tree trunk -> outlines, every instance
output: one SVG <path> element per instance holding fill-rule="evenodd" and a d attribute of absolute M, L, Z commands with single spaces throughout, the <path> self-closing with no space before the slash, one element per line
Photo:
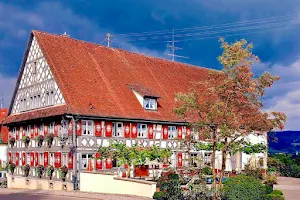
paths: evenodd
<path fill-rule="evenodd" d="M 225 144 L 222 150 L 222 166 L 220 175 L 219 180 L 219 185 L 217 194 L 219 194 L 216 196 L 220 197 L 220 192 L 222 188 L 222 180 L 224 176 L 224 173 L 226 168 L 226 164 L 227 148 L 227 138 L 225 138 Z"/>
<path fill-rule="evenodd" d="M 213 142 L 213 147 L 212 151 L 211 162 L 213 174 L 213 181 L 214 179 L 212 187 L 215 188 L 216 188 L 216 184 L 215 177 L 216 179 L 215 165 L 215 161 L 217 146 L 216 136 L 216 132 L 215 131 L 217 130 L 213 130 L 213 136 L 212 134 Z M 214 193 L 214 200 L 216 200 L 217 196 L 216 198 L 216 193 Z"/>

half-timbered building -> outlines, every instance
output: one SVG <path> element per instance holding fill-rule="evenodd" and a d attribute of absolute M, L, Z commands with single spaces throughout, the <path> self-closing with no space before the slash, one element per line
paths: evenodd
<path fill-rule="evenodd" d="M 65 35 L 56 35 L 33 30 L 29 37 L 9 111 L 9 114 L 5 122 L 9 129 L 9 138 L 14 137 L 16 141 L 15 146 L 9 147 L 8 154 L 9 162 L 13 162 L 17 165 L 15 175 L 22 175 L 21 165 L 29 164 L 32 168 L 29 176 L 36 176 L 33 167 L 39 165 L 47 166 L 51 165 L 55 167 L 54 178 L 59 178 L 57 171 L 59 167 L 66 165 L 70 170 L 67 176 L 67 180 L 71 181 L 74 175 L 87 168 L 89 158 L 101 156 L 95 151 L 101 146 L 108 146 L 111 140 L 121 141 L 130 146 L 138 144 L 145 148 L 155 144 L 163 148 L 177 149 L 178 143 L 177 138 L 183 138 L 193 131 L 186 124 L 173 113 L 175 93 L 188 91 L 192 81 L 199 81 L 210 73 L 209 69 L 147 56 L 129 52 L 124 50 L 106 47 L 88 42 L 75 39 Z M 114 168 L 117 164 L 109 158 L 101 160 L 95 158 L 92 164 L 94 170 L 106 170 Z M 170 159 L 173 166 L 184 166 L 184 155 L 180 152 L 174 151 Z M 46 136 L 48 134 L 54 134 L 53 144 L 49 147 L 45 142 L 39 147 L 35 138 L 40 135 Z M 22 140 L 25 135 L 31 138 L 27 148 Z M 196 152 L 191 156 L 198 156 Z"/>

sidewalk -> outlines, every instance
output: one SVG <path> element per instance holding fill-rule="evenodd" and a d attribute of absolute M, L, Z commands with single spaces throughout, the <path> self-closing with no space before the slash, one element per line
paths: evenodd
<path fill-rule="evenodd" d="M 119 195 L 107 194 L 93 193 L 89 193 L 77 191 L 72 192 L 62 191 L 56 191 L 50 190 L 52 191 L 36 190 L 31 190 L 11 189 L 4 189 L 0 188 L 0 198 L 1 200 L 1 195 L 9 196 L 13 196 L 17 194 L 27 194 L 43 196 L 48 196 L 47 200 L 48 199 L 54 199 L 52 200 L 62 199 L 65 197 L 69 198 L 67 199 L 73 199 L 71 198 L 78 199 L 83 199 L 90 200 L 94 199 L 101 200 L 149 200 L 149 198 L 140 197 L 136 196 Z"/>
<path fill-rule="evenodd" d="M 286 200 L 299 200 L 300 198 L 300 180 L 299 178 L 283 177 L 278 177 L 277 182 L 279 183 L 276 185 L 274 185 L 274 189 L 278 189 L 282 190 L 282 191 L 284 195 Z"/>

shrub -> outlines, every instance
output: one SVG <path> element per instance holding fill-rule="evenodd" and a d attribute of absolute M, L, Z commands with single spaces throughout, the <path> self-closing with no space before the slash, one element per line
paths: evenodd
<path fill-rule="evenodd" d="M 161 191 L 159 192 L 155 192 L 153 196 L 153 199 L 160 200 L 164 200 L 165 198 L 164 199 L 165 193 Z"/>
<path fill-rule="evenodd" d="M 181 185 L 180 185 L 178 180 L 168 180 L 168 181 L 163 183 L 161 189 L 164 193 L 165 191 L 165 198 L 166 196 L 168 200 L 175 200 L 182 199 L 183 196 L 181 188 Z"/>
<path fill-rule="evenodd" d="M 269 194 L 273 192 L 273 188 L 271 186 L 267 185 L 265 185 L 266 193 L 267 194 Z"/>
<path fill-rule="evenodd" d="M 260 180 L 254 178 L 254 177 L 243 175 L 238 175 L 228 179 L 224 184 L 223 192 L 223 196 L 227 199 L 232 200 L 239 200 L 243 199 L 252 200 L 264 199 L 265 193 L 266 193 L 264 185 L 260 182 Z"/>
<path fill-rule="evenodd" d="M 213 173 L 212 169 L 209 167 L 205 167 L 202 169 L 202 173 L 205 175 L 212 175 Z"/>
<path fill-rule="evenodd" d="M 280 190 L 273 190 L 272 194 L 283 195 L 283 192 Z"/>
<path fill-rule="evenodd" d="M 285 199 L 284 196 L 276 194 L 271 194 L 273 193 L 266 195 L 265 200 L 284 200 Z"/>
<path fill-rule="evenodd" d="M 168 175 L 169 180 L 179 180 L 179 175 L 175 173 L 172 173 Z"/>
<path fill-rule="evenodd" d="M 262 179 L 262 176 L 261 169 L 257 168 L 251 168 L 249 164 L 247 165 L 245 165 L 245 169 L 244 172 L 247 176 L 251 176 L 258 179 Z"/>
<path fill-rule="evenodd" d="M 265 180 L 265 184 L 270 185 L 276 184 L 277 182 L 277 177 L 274 175 L 268 175 L 267 179 Z"/>

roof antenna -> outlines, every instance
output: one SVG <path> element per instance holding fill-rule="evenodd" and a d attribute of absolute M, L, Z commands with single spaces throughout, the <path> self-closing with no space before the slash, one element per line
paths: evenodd
<path fill-rule="evenodd" d="M 188 57 L 177 55 L 175 53 L 176 50 L 181 50 L 183 49 L 175 46 L 175 42 L 179 42 L 174 40 L 175 36 L 174 32 L 175 32 L 173 28 L 172 35 L 172 41 L 167 41 L 170 42 L 171 42 L 172 45 L 168 44 L 167 45 L 167 49 L 168 47 L 171 51 L 171 53 L 167 52 L 165 54 L 172 57 L 172 62 L 174 62 L 175 58 L 175 57 L 184 58 L 188 59 L 190 57 Z"/>
<path fill-rule="evenodd" d="M 71 36 L 69 35 L 68 35 L 65 31 L 62 35 L 62 36 L 69 37 Z"/>
<path fill-rule="evenodd" d="M 111 39 L 112 35 L 109 33 L 106 34 L 107 47 L 110 47 Z"/>
<path fill-rule="evenodd" d="M 4 101 L 3 97 L 1 100 L 0 98 L 0 108 L 3 108 Z"/>

